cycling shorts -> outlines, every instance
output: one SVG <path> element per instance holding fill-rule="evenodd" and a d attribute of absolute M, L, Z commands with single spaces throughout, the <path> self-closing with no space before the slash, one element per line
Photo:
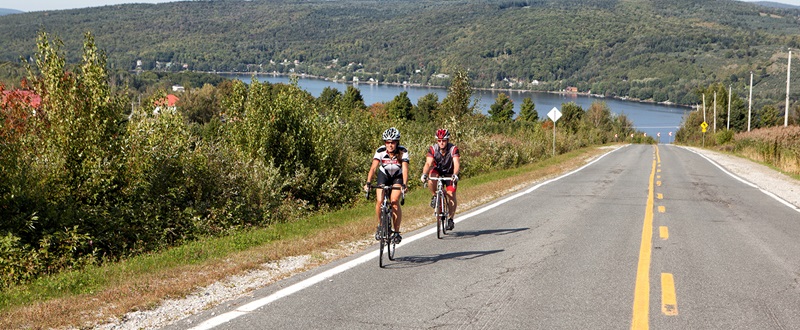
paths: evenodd
<path fill-rule="evenodd" d="M 451 180 L 447 180 L 449 181 L 441 181 L 444 185 L 446 190 L 452 193 L 456 192 L 457 184 L 456 184 Z M 453 173 L 443 173 L 445 172 L 439 173 L 435 168 L 430 171 L 430 177 L 451 177 Z"/>
<path fill-rule="evenodd" d="M 392 176 L 388 176 L 388 175 L 381 171 L 377 171 L 377 184 L 380 185 L 393 185 L 398 184 L 402 185 L 403 183 L 403 179 L 401 171 L 400 173 L 399 171 L 397 175 Z"/>

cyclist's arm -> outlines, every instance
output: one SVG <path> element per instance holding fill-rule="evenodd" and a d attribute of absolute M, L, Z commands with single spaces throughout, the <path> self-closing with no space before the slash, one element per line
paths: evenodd
<path fill-rule="evenodd" d="M 407 187 L 408 182 L 409 170 L 409 162 L 405 161 L 403 161 L 402 164 L 402 173 L 403 187 Z"/>
<path fill-rule="evenodd" d="M 427 158 L 426 156 L 426 161 L 423 167 L 422 174 L 426 174 L 426 175 L 430 173 L 430 167 L 432 166 L 434 159 L 433 157 L 428 156 Z"/>
<path fill-rule="evenodd" d="M 458 175 L 460 170 L 460 157 L 456 156 L 457 157 L 453 157 L 453 174 Z"/>
<path fill-rule="evenodd" d="M 376 169 L 379 165 L 380 163 L 378 159 L 373 158 L 372 161 L 371 167 L 368 173 L 367 178 L 366 184 L 368 184 L 372 182 L 373 174 L 374 174 Z"/>

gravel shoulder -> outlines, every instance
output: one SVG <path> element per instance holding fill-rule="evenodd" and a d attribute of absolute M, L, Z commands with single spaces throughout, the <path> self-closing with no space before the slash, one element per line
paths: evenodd
<path fill-rule="evenodd" d="M 691 147 L 682 147 L 702 155 L 718 164 L 730 172 L 754 185 L 779 197 L 785 201 L 795 206 L 796 209 L 800 209 L 800 181 L 777 171 L 769 167 L 747 159 L 732 155 L 713 151 L 706 149 Z"/>
<path fill-rule="evenodd" d="M 225 303 L 249 294 L 256 289 L 311 268 L 310 256 L 299 256 L 263 265 L 261 269 L 235 276 L 202 289 L 195 293 L 181 299 L 173 299 L 165 301 L 155 309 L 128 313 L 120 320 L 108 320 L 108 323 L 94 327 L 94 329 L 157 329 L 178 322 L 186 322 L 185 318 L 203 311 L 209 307 Z M 699 148 L 682 147 L 704 156 L 733 174 L 783 199 L 800 211 L 800 182 L 766 166 L 740 157 Z M 334 259 L 360 251 L 374 243 L 370 238 L 342 246 L 339 250 L 326 252 L 327 257 Z M 192 325 L 187 323 L 178 326 L 189 327 Z"/>

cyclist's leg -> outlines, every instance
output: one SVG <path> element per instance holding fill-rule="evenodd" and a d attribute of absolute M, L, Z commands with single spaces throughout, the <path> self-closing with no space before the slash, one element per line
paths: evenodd
<path fill-rule="evenodd" d="M 452 183 L 446 187 L 446 191 L 448 196 L 447 200 L 449 213 L 448 226 L 451 230 L 454 228 L 454 224 L 453 219 L 456 212 L 457 203 L 456 192 L 456 186 Z"/>
<path fill-rule="evenodd" d="M 400 199 L 402 195 L 402 191 L 398 189 L 392 189 L 391 192 L 391 204 L 393 216 L 394 231 L 399 238 L 401 220 L 402 222 L 402 210 L 400 206 Z M 402 187 L 402 175 L 399 175 L 392 180 L 393 186 L 398 188 Z"/>
<path fill-rule="evenodd" d="M 448 197 L 448 202 L 451 219 L 453 217 L 456 212 L 457 204 L 457 197 L 456 190 L 454 186 L 448 186 L 446 189 Z"/>
<path fill-rule="evenodd" d="M 376 189 L 376 202 L 375 211 L 377 222 L 376 239 L 379 239 L 379 234 L 378 232 L 380 228 L 381 222 L 381 206 L 383 199 L 384 191 L 381 189 Z M 380 171 L 376 171 L 377 173 L 377 185 L 387 185 L 391 184 L 390 178 L 387 177 L 384 173 Z"/>
<path fill-rule="evenodd" d="M 432 195 L 430 204 L 432 208 L 435 208 L 434 201 L 436 193 L 437 181 L 432 180 L 428 180 L 428 187 Z M 430 172 L 429 176 L 432 177 L 438 177 L 440 176 L 434 167 Z"/>

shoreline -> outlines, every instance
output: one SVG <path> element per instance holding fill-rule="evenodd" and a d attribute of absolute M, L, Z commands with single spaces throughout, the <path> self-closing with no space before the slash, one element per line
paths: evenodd
<path fill-rule="evenodd" d="M 307 74 L 290 73 L 290 74 L 275 72 L 254 72 L 250 73 L 244 72 L 232 72 L 215 71 L 211 72 L 202 72 L 205 73 L 223 75 L 232 75 L 239 76 L 243 75 L 258 76 L 288 77 L 295 76 L 307 79 L 316 79 L 352 85 L 357 85 L 361 84 L 374 85 L 403 86 L 423 88 L 436 88 L 447 89 L 447 86 L 431 85 L 425 85 L 418 83 L 399 83 L 371 81 L 363 82 L 356 82 L 333 79 L 326 77 Z M 659 102 L 637 99 L 628 97 L 610 96 L 585 92 L 547 91 L 500 88 L 483 88 L 473 87 L 473 90 L 496 92 L 508 91 L 510 93 L 543 93 L 559 95 L 568 95 L 585 96 L 593 98 L 610 98 L 623 101 L 681 107 L 691 109 L 695 109 L 697 105 L 685 105 L 667 101 L 665 102 Z"/>

